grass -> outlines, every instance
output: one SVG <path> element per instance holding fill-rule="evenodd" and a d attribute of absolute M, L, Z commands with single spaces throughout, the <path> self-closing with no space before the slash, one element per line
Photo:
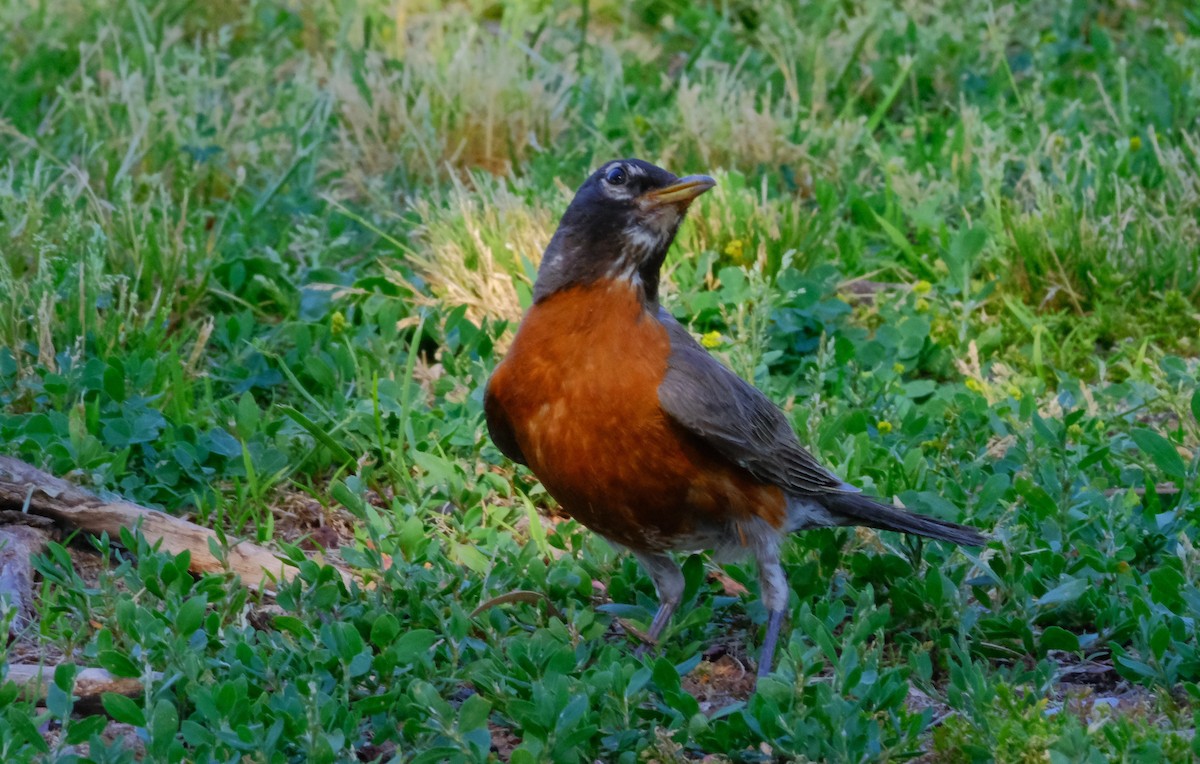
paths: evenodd
<path fill-rule="evenodd" d="M 1199 756 L 1200 505 L 1194 492 L 1200 463 L 1200 19 L 1187 3 L 811 2 L 671 2 L 332 3 L 0 2 L 0 448 L 89 487 L 194 517 L 235 537 L 272 542 L 304 572 L 273 599 L 249 594 L 224 575 L 200 576 L 137 537 L 65 540 L 40 559 L 39 621 L 0 652 L 0 759 L 7 761 L 725 761 L 1179 761 Z M 872 532 L 809 532 L 786 546 L 792 612 L 776 673 L 748 698 L 738 667 L 757 648 L 764 619 L 750 568 L 687 559 L 687 600 L 660 653 L 637 658 L 617 619 L 646 624 L 653 610 L 653 586 L 633 561 L 556 512 L 534 477 L 503 459 L 484 433 L 481 391 L 528 299 L 537 259 L 573 189 L 600 161 L 632 154 L 720 180 L 691 214 L 669 263 L 664 302 L 725 360 L 784 405 L 805 442 L 849 480 L 924 511 L 990 528 L 995 541 L 976 554 Z M 77 709 L 70 694 L 77 666 L 146 679 L 144 696 Z M 31 654 L 60 665 L 46 705 L 34 707 L 5 682 L 8 663 Z M 331 543 L 363 584 L 347 588 L 329 567 L 301 560 L 307 537 Z"/>

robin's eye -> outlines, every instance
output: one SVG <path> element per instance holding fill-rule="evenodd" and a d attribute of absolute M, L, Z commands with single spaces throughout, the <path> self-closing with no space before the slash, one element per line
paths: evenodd
<path fill-rule="evenodd" d="M 624 169 L 620 166 L 615 166 L 607 171 L 605 178 L 608 183 L 612 185 L 624 185 L 627 179 L 627 175 Z"/>

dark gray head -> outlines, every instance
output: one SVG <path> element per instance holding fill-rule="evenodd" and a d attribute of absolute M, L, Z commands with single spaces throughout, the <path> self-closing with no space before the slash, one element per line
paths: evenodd
<path fill-rule="evenodd" d="M 639 159 L 609 161 L 588 178 L 578 190 L 545 252 L 534 289 L 535 302 L 568 287 L 589 284 L 602 279 L 624 279 L 641 289 L 646 302 L 656 302 L 660 269 L 685 212 L 694 199 L 716 184 L 710 176 L 696 175 L 680 178 L 661 168 Z"/>

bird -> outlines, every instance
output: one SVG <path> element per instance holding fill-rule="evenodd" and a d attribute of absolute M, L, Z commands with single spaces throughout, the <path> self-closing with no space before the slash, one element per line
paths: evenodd
<path fill-rule="evenodd" d="M 679 176 L 646 161 L 632 158 L 607 161 L 581 183 L 542 255 L 529 305 L 505 355 L 488 379 L 484 395 L 485 422 L 492 441 L 506 458 L 528 467 L 564 512 L 617 547 L 631 552 L 653 580 L 659 603 L 646 635 L 655 644 L 683 599 L 684 578 L 671 553 L 712 550 L 722 562 L 752 556 L 757 565 L 761 597 L 768 615 L 757 667 L 758 678 L 770 673 L 789 594 L 780 556 L 783 540 L 792 532 L 821 527 L 862 526 L 923 536 L 965 546 L 982 546 L 987 538 L 975 528 L 914 513 L 874 500 L 824 467 L 801 444 L 781 408 L 715 358 L 660 303 L 660 271 L 690 204 L 717 183 L 708 175 Z"/>

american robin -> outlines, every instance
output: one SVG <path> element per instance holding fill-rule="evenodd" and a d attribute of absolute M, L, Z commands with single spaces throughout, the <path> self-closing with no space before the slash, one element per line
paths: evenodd
<path fill-rule="evenodd" d="M 724 560 L 750 553 L 757 561 L 762 596 L 769 615 L 758 667 L 759 677 L 769 672 L 787 600 L 787 586 L 780 560 L 780 545 L 787 533 L 818 527 L 862 525 L 973 546 L 986 542 L 977 529 L 912 513 L 875 501 L 830 472 L 802 447 L 781 410 L 763 394 L 717 361 L 659 303 L 659 271 L 690 203 L 716 183 L 707 175 L 678 176 L 644 161 L 631 159 L 607 162 L 581 185 L 546 249 L 534 287 L 533 299 L 507 354 L 490 379 L 484 397 L 490 438 L 509 459 L 528 466 L 566 513 L 615 544 L 628 548 L 651 575 L 661 602 L 647 634 L 656 641 L 680 603 L 685 581 L 670 552 L 712 549 Z"/>

